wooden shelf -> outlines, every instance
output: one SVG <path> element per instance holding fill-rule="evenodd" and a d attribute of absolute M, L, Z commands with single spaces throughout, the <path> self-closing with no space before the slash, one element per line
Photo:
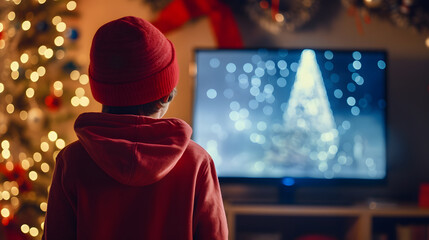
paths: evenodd
<path fill-rule="evenodd" d="M 327 219 L 338 219 L 338 221 L 348 221 L 346 232 L 344 238 L 348 240 L 368 240 L 372 238 L 373 232 L 373 220 L 376 218 L 398 218 L 403 219 L 420 218 L 427 218 L 429 223 L 429 209 L 423 209 L 411 206 L 394 206 L 382 207 L 356 206 L 344 207 L 304 206 L 282 205 L 244 205 L 226 204 L 225 207 L 229 224 L 230 240 L 237 240 L 237 223 L 238 217 L 282 217 L 291 219 L 304 217 L 312 222 L 319 221 L 322 223 Z M 306 226 L 310 229 L 312 226 Z"/>

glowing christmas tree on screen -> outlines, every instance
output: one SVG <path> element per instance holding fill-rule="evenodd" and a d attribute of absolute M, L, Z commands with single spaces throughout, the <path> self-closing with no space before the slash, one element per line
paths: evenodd
<path fill-rule="evenodd" d="M 277 152 L 276 160 L 291 167 L 306 168 L 314 166 L 322 172 L 327 170 L 328 166 L 328 161 L 334 157 L 338 150 L 339 137 L 332 111 L 329 103 L 327 94 L 321 73 L 313 50 L 304 50 L 301 55 L 296 77 L 285 112 L 283 116 L 284 123 L 282 131 L 272 138 L 273 143 Z"/>

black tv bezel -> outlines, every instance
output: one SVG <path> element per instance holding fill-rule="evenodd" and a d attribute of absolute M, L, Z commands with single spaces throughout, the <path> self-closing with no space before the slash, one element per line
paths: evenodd
<path fill-rule="evenodd" d="M 320 48 L 304 47 L 300 48 L 284 47 L 253 47 L 251 48 L 196 48 L 193 50 L 192 63 L 196 70 L 195 74 L 192 76 L 193 80 L 192 111 L 192 127 L 195 121 L 196 98 L 195 97 L 197 90 L 197 80 L 198 68 L 196 61 L 197 53 L 201 51 L 225 51 L 268 50 L 289 50 L 293 51 L 309 49 L 319 51 L 346 52 L 351 52 L 355 51 L 364 52 L 376 52 L 384 54 L 386 63 L 385 72 L 384 90 L 385 96 L 386 106 L 384 109 L 384 117 L 385 122 L 384 126 L 385 142 L 385 155 L 386 157 L 385 174 L 383 178 L 375 179 L 349 178 L 337 178 L 327 179 L 323 178 L 297 177 L 278 177 L 268 178 L 264 177 L 260 178 L 254 177 L 233 177 L 217 176 L 221 185 L 230 184 L 261 185 L 274 185 L 283 188 L 292 188 L 310 186 L 340 187 L 343 186 L 383 186 L 387 185 L 390 171 L 389 142 L 388 127 L 389 123 L 388 118 L 389 109 L 388 92 L 389 68 L 389 55 L 387 50 L 383 49 L 369 49 L 361 48 L 357 49 L 345 48 Z M 283 184 L 283 179 L 290 178 L 294 179 L 294 184 L 290 186 Z M 191 138 L 194 139 L 194 131 Z"/>

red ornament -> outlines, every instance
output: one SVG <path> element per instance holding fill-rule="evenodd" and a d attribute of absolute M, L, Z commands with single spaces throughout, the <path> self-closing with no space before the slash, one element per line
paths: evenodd
<path fill-rule="evenodd" d="M 57 97 L 52 95 L 48 95 L 45 99 L 45 103 L 49 110 L 53 111 L 57 111 L 59 108 L 61 104 L 60 98 Z"/>
<path fill-rule="evenodd" d="M 18 224 L 17 224 L 12 221 L 6 226 L 2 228 L 4 229 L 0 229 L 0 239 L 15 240 L 29 240 L 29 237 L 22 233 Z M 2 233 L 3 231 L 3 235 Z"/>
<path fill-rule="evenodd" d="M 20 192 L 24 192 L 28 191 L 32 189 L 32 185 L 31 181 L 27 178 L 27 171 L 22 168 L 20 164 L 13 164 L 13 168 L 10 172 L 5 165 L 0 165 L 0 174 L 4 176 L 8 181 L 14 181 L 18 184 Z"/>

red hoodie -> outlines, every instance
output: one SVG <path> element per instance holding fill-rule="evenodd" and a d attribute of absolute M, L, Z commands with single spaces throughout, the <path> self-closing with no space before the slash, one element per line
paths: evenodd
<path fill-rule="evenodd" d="M 140 239 L 151 240 L 172 239 L 176 240 L 185 239 L 214 239 L 227 240 L 227 224 L 218 181 L 213 162 L 208 153 L 190 139 L 192 130 L 184 121 L 177 119 L 154 119 L 142 116 L 99 113 L 84 113 L 76 119 L 75 130 L 79 140 L 67 146 L 58 156 L 48 202 L 48 209 L 45 221 L 43 239 L 50 240 L 82 239 L 89 240 L 119 240 Z"/>

